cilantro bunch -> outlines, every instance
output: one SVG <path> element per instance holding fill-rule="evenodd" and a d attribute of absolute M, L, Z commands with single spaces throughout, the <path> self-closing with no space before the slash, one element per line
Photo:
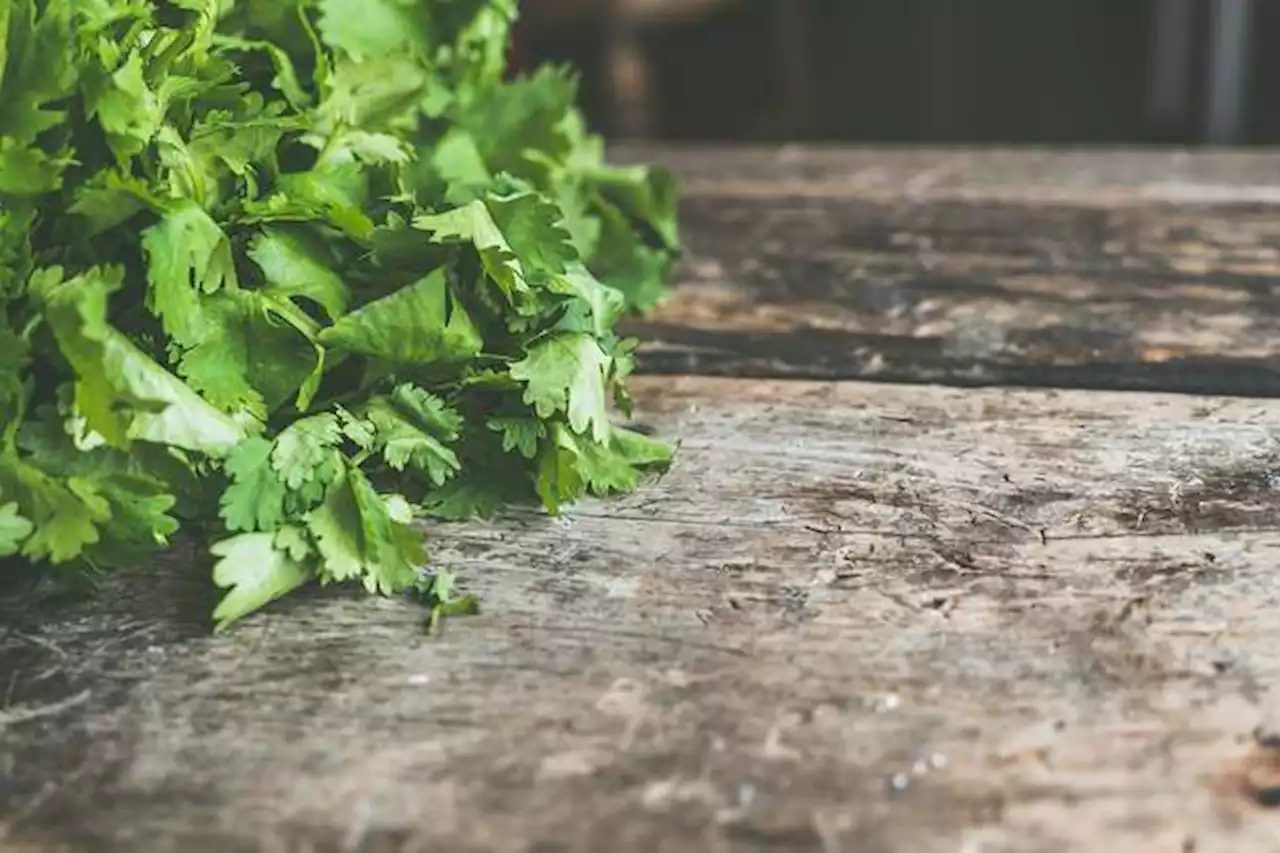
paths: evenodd
<path fill-rule="evenodd" d="M 610 408 L 630 409 L 623 381 L 633 366 L 633 343 L 614 334 L 617 318 L 655 303 L 678 248 L 673 180 L 658 170 L 610 167 L 575 109 L 575 77 L 555 67 L 507 81 L 506 49 L 515 0 L 3 0 L 0 4 L 0 555 L 55 577 L 80 568 L 86 575 L 144 559 L 185 527 L 211 543 L 214 582 L 226 591 L 213 616 L 222 627 L 307 582 L 357 582 L 376 594 L 423 588 L 425 557 L 415 519 L 487 516 L 509 502 L 539 501 L 552 513 L 581 496 L 632 489 L 645 472 L 668 464 L 671 448 L 611 422 Z"/>

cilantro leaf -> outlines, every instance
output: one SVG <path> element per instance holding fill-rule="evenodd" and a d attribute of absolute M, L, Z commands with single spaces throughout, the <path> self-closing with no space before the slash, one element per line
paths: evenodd
<path fill-rule="evenodd" d="M 231 248 L 226 235 L 214 220 L 194 202 L 184 201 L 174 206 L 160 221 L 143 232 L 141 243 L 148 259 L 149 305 L 164 324 L 165 331 L 181 346 L 195 346 L 206 338 L 207 324 L 201 294 L 212 294 L 225 287 L 235 287 L 237 283 Z"/>
<path fill-rule="evenodd" d="M 33 197 L 61 189 L 63 171 L 71 162 L 71 156 L 63 151 L 51 156 L 36 147 L 22 146 L 11 137 L 0 137 L 0 196 Z"/>
<path fill-rule="evenodd" d="M 606 381 L 611 361 L 595 338 L 585 333 L 562 333 L 547 338 L 531 347 L 525 358 L 511 365 L 510 376 L 526 384 L 524 400 L 535 407 L 539 417 L 548 418 L 559 412 L 567 413 L 569 424 L 578 432 L 590 432 L 595 441 L 605 441 L 609 432 L 609 422 L 606 404 Z"/>
<path fill-rule="evenodd" d="M 110 81 L 88 105 L 88 117 L 97 119 L 106 135 L 108 143 L 121 163 L 125 163 L 142 152 L 160 128 L 164 118 L 164 107 L 158 94 L 150 88 L 144 76 L 144 59 L 141 50 L 133 50 L 123 64 L 110 75 Z"/>
<path fill-rule="evenodd" d="M 0 504 L 0 558 L 11 557 L 20 552 L 23 542 L 32 532 L 34 528 L 33 524 L 19 513 L 19 506 L 14 502 Z"/>
<path fill-rule="evenodd" d="M 426 50 L 427 21 L 424 4 L 402 0 L 319 0 L 320 16 L 318 29 L 326 44 L 342 51 L 356 60 L 389 54 L 411 49 Z"/>
<path fill-rule="evenodd" d="M 414 228 L 430 233 L 435 242 L 469 242 L 474 246 L 488 275 L 512 298 L 529 291 L 523 267 L 484 201 L 478 198 L 465 205 L 443 213 L 418 215 L 413 221 Z"/>
<path fill-rule="evenodd" d="M 65 563 L 81 556 L 86 548 L 99 542 L 101 538 L 101 528 L 111 517 L 110 505 L 92 479 L 85 477 L 71 477 L 62 482 L 32 465 L 19 462 L 0 473 L 0 477 L 32 526 L 21 547 L 21 555 L 36 560 L 46 559 L 54 563 Z"/>
<path fill-rule="evenodd" d="M 345 436 L 336 415 L 320 414 L 295 421 L 277 437 L 271 457 L 271 466 L 289 490 L 295 494 L 302 505 L 307 506 L 321 499 L 327 486 L 339 476 L 342 464 L 337 450 Z"/>
<path fill-rule="evenodd" d="M 249 532 L 274 530 L 284 519 L 285 485 L 277 475 L 270 461 L 274 447 L 272 441 L 256 436 L 245 440 L 233 451 L 224 464 L 230 483 L 220 498 L 221 514 L 228 530 Z"/>
<path fill-rule="evenodd" d="M 444 270 L 438 269 L 413 283 L 385 297 L 368 303 L 345 315 L 318 335 L 321 343 L 343 351 L 395 365 L 423 365 L 466 361 L 478 354 L 482 346 L 480 334 L 464 306 L 450 291 Z"/>
<path fill-rule="evenodd" d="M 546 428 L 543 422 L 532 417 L 491 416 L 487 421 L 488 428 L 503 435 L 502 449 L 506 452 L 516 451 L 530 460 L 536 456 L 539 440 L 546 435 Z"/>
<path fill-rule="evenodd" d="M 400 472 L 409 466 L 425 473 L 434 485 L 439 486 L 460 470 L 461 464 L 455 452 L 446 445 L 458 437 L 462 419 L 457 413 L 448 409 L 440 398 L 412 385 L 400 385 L 390 397 L 373 397 L 365 408 L 364 416 L 374 429 L 376 445 L 383 454 L 388 465 Z"/>
<path fill-rule="evenodd" d="M 105 539 L 91 550 L 94 561 L 108 561 L 112 564 L 120 564 L 130 560 L 144 559 L 147 553 L 169 544 L 170 537 L 179 530 L 179 523 L 172 513 L 178 498 L 164 490 L 166 484 L 146 476 L 118 473 L 100 479 L 101 493 L 110 506 L 110 523 L 104 527 Z"/>
<path fill-rule="evenodd" d="M 426 627 L 428 632 L 436 631 L 442 618 L 464 615 L 477 615 L 480 611 L 479 602 L 475 596 L 470 594 L 461 595 L 457 592 L 458 582 L 456 577 L 452 572 L 442 568 L 423 583 L 419 593 L 429 608 L 429 614 Z"/>
<path fill-rule="evenodd" d="M 268 229 L 253 238 L 248 254 L 261 269 L 273 292 L 290 297 L 304 295 L 322 308 L 331 321 L 345 314 L 350 296 L 345 284 L 322 255 L 321 247 L 308 245 L 301 235 L 278 229 Z"/>
<path fill-rule="evenodd" d="M 62 356 L 76 373 L 75 404 L 90 426 L 113 446 L 123 447 L 133 440 L 152 441 L 222 458 L 245 436 L 244 428 L 208 404 L 185 384 L 151 360 L 136 344 L 106 322 L 108 296 L 122 284 L 122 271 L 117 268 L 96 268 L 66 281 L 57 267 L 34 274 L 29 285 L 53 330 Z"/>
<path fill-rule="evenodd" d="M 500 287 L 517 314 L 507 322 L 513 328 L 524 328 L 527 324 L 516 318 L 538 311 L 538 301 L 532 297 L 536 290 L 545 286 L 550 277 L 564 273 L 578 258 L 570 234 L 560 224 L 562 216 L 554 204 L 529 190 L 504 195 L 494 194 L 443 213 L 417 216 L 412 222 L 415 228 L 431 233 L 434 241 L 444 243 L 469 242 L 478 254 L 486 274 Z"/>
<path fill-rule="evenodd" d="M 453 115 L 459 126 L 471 132 L 480 144 L 481 155 L 493 173 L 506 172 L 523 178 L 542 172 L 527 153 L 536 152 L 541 158 L 557 160 L 570 157 L 573 141 L 563 124 L 577 96 L 576 79 L 565 69 L 546 65 L 531 75 L 521 77 L 502 87 L 487 87 L 471 94 Z"/>
<path fill-rule="evenodd" d="M 120 171 L 108 169 L 98 173 L 77 188 L 74 193 L 75 200 L 68 211 L 83 218 L 83 222 L 77 224 L 78 230 L 85 229 L 90 237 L 108 231 L 126 222 L 139 213 L 149 208 L 160 208 L 163 204 L 161 199 L 153 195 L 145 181 L 123 175 Z"/>
<path fill-rule="evenodd" d="M 217 628 L 222 630 L 235 621 L 306 583 L 312 577 L 306 566 L 292 557 L 288 551 L 277 547 L 272 533 L 241 533 L 214 543 L 209 550 L 218 559 L 213 569 L 213 580 L 217 586 L 229 589 L 212 614 Z"/>
<path fill-rule="evenodd" d="M 376 490 L 359 468 L 348 465 L 342 472 L 323 503 L 307 515 L 306 522 L 314 537 L 322 560 L 322 577 L 332 581 L 359 579 L 369 592 L 391 593 L 409 588 L 416 581 L 416 571 L 411 562 L 421 552 L 406 551 L 406 523 L 393 517 L 393 507 Z"/>
<path fill-rule="evenodd" d="M 558 326 L 568 331 L 588 331 L 601 340 L 610 337 L 614 326 L 626 308 L 625 298 L 621 292 L 602 283 L 581 264 L 576 264 L 551 281 L 552 290 L 576 297 L 575 303 Z"/>
<path fill-rule="evenodd" d="M 557 514 L 563 504 L 576 500 L 588 492 L 601 497 L 614 493 L 636 489 L 643 472 L 665 470 L 671 460 L 671 450 L 666 445 L 629 430 L 615 427 L 605 442 L 596 442 L 587 436 L 579 435 L 557 423 L 539 461 L 537 492 L 549 512 Z"/>
<path fill-rule="evenodd" d="M 0 125 L 3 135 L 18 145 L 28 145 L 66 119 L 64 111 L 50 106 L 67 98 L 74 90 L 80 70 L 76 63 L 63 61 L 75 46 L 75 23 L 72 18 L 71 4 L 65 2 L 44 4 L 43 10 L 34 0 L 11 0 L 3 6 L 4 14 L 0 16 Z"/>

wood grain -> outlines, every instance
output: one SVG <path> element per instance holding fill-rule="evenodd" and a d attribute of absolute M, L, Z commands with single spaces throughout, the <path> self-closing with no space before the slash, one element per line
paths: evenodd
<path fill-rule="evenodd" d="M 1280 200 L 1280 154 L 1273 149 L 1252 149 L 980 148 L 801 145 L 761 146 L 658 146 L 613 144 L 609 156 L 619 162 L 660 163 L 681 175 L 689 193 L 741 198 L 775 198 L 788 196 L 934 200 L 1004 200 L 1095 205 L 1186 203 L 1273 204 Z"/>
<path fill-rule="evenodd" d="M 646 372 L 1132 390 L 1264 396 L 1280 394 L 1280 166 L 1280 154 L 1101 152 L 844 150 L 787 148 L 731 151 L 621 149 L 619 156 L 662 162 L 687 181 L 681 218 L 688 245 L 677 295 L 656 314 L 626 328 L 645 342 L 641 365 Z"/>
<path fill-rule="evenodd" d="M 753 382 L 707 378 L 647 378 L 635 386 L 645 422 L 684 445 L 678 467 L 627 500 L 585 504 L 559 523 L 532 516 L 430 530 L 436 555 L 485 597 L 486 615 L 449 622 L 441 636 L 425 637 L 411 605 L 328 594 L 292 599 L 219 638 L 207 635 L 206 567 L 193 557 L 113 577 L 98 604 L 0 608 L 0 850 L 191 851 L 951 851 L 1274 851 L 1280 843 L 1280 819 L 1269 809 L 1273 738 L 1251 736 L 1275 702 L 1280 488 L 1276 465 L 1280 402 L 1142 394 L 950 389 L 857 383 Z"/>

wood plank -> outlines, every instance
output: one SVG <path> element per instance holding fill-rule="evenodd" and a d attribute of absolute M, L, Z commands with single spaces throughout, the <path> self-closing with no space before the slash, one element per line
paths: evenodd
<path fill-rule="evenodd" d="M 742 198 L 773 198 L 785 196 L 936 200 L 1000 200 L 1099 204 L 1280 203 L 1280 153 L 1274 149 L 1074 148 L 799 145 L 668 146 L 616 144 L 610 147 L 610 157 L 620 162 L 659 163 L 681 174 L 690 193 Z"/>
<path fill-rule="evenodd" d="M 645 372 L 1166 391 L 1261 396 L 1280 394 L 1280 154 L 970 152 L 914 150 L 621 150 L 620 156 L 668 164 L 688 181 L 681 215 L 688 247 L 676 297 L 656 313 L 626 328 L 645 342 L 641 360 Z"/>
<path fill-rule="evenodd" d="M 584 504 L 559 523 L 532 516 L 432 530 L 437 555 L 483 594 L 487 612 L 427 638 L 411 605 L 330 594 L 293 599 L 220 638 L 207 636 L 208 590 L 198 561 L 176 562 L 114 577 L 96 606 L 0 607 L 0 850 L 295 851 L 1000 851 L 1275 851 L 1280 829 L 1267 773 L 1277 749 L 1250 740 L 1275 698 L 1280 488 L 1276 465 L 1280 402 L 1153 395 L 652 378 L 636 383 L 645 422 L 684 442 L 679 464 L 665 479 L 622 501 Z"/>

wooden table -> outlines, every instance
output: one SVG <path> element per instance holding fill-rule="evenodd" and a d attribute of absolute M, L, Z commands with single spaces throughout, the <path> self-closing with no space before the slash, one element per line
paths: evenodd
<path fill-rule="evenodd" d="M 1280 850 L 1280 733 L 1268 716 L 1280 670 L 1280 468 L 1276 467 L 1280 380 L 1280 155 L 789 150 L 617 152 L 667 162 L 688 178 L 685 225 L 690 251 L 676 299 L 633 329 L 650 339 L 635 390 L 644 421 L 684 444 L 676 470 L 631 498 L 579 506 L 563 524 L 532 516 L 433 530 L 435 554 L 482 594 L 486 612 L 424 637 L 418 611 L 404 603 L 332 594 L 299 596 L 221 637 L 208 636 L 205 572 L 173 563 L 113 577 L 106 599 L 44 613 L 0 611 L 0 851 L 821 851 L 995 852 Z"/>

